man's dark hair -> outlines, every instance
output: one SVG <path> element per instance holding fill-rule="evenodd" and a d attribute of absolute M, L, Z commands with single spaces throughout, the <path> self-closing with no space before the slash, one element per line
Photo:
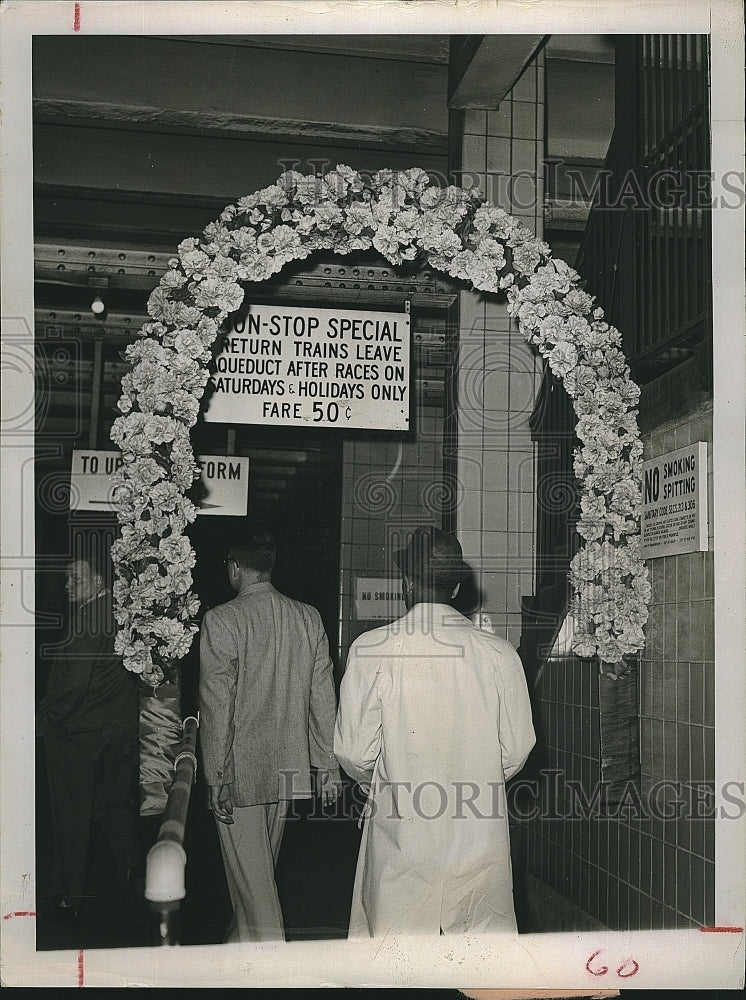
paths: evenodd
<path fill-rule="evenodd" d="M 244 568 L 265 573 L 270 572 L 274 565 L 276 554 L 276 546 L 274 538 L 268 529 L 262 526 L 253 528 L 241 541 L 234 542 L 231 546 L 228 557 Z"/>

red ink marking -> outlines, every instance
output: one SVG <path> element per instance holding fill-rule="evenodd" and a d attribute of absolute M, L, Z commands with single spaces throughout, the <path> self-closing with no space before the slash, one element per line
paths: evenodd
<path fill-rule="evenodd" d="M 84 951 L 81 949 L 78 954 L 77 965 L 77 987 L 84 987 Z"/>
<path fill-rule="evenodd" d="M 631 957 L 626 959 L 617 970 L 617 975 L 621 978 L 629 978 L 635 975 L 639 970 L 639 964 Z M 629 966 L 629 972 L 624 970 Z"/>
<path fill-rule="evenodd" d="M 590 955 L 585 967 L 589 973 L 597 977 L 602 976 L 608 973 L 608 967 L 602 966 L 598 969 L 591 968 L 591 964 L 597 956 L 601 953 L 601 948 Z"/>
<path fill-rule="evenodd" d="M 76 32 L 80 30 L 80 19 L 81 21 L 80 3 L 76 2 L 74 6 L 74 22 L 73 27 Z"/>
<path fill-rule="evenodd" d="M 713 927 L 699 927 L 700 932 L 709 933 L 743 933 L 744 928 L 733 926 L 717 926 Z"/>
<path fill-rule="evenodd" d="M 35 911 L 15 911 L 3 915 L 3 919 L 6 920 L 10 919 L 14 917 L 19 917 L 36 916 Z"/>

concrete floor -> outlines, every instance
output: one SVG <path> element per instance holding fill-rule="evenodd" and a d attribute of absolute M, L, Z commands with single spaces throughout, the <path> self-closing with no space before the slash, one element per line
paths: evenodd
<path fill-rule="evenodd" d="M 355 818 L 343 818 L 341 810 L 323 811 L 318 803 L 296 801 L 288 818 L 277 870 L 277 881 L 288 941 L 346 938 L 353 881 L 360 836 Z M 117 884 L 108 845 L 94 826 L 85 901 L 81 919 L 74 928 L 46 920 L 54 901 L 51 892 L 51 867 L 52 843 L 44 774 L 39 775 L 37 806 L 37 950 L 150 946 L 156 943 L 155 926 L 148 904 L 134 898 L 131 893 Z M 192 794 L 184 844 L 187 856 L 186 881 L 187 894 L 178 918 L 179 943 L 192 945 L 221 943 L 231 911 L 215 824 L 207 807 L 204 787 L 197 785 Z M 157 832 L 158 821 L 141 821 L 144 852 Z"/>
<path fill-rule="evenodd" d="M 287 822 L 276 875 L 288 941 L 346 938 L 356 861 L 361 834 L 356 817 L 359 806 L 348 783 L 343 798 L 334 810 L 323 810 L 318 802 L 300 801 L 294 803 Z M 45 919 L 54 902 L 51 892 L 52 842 L 44 767 L 37 776 L 37 950 L 149 947 L 158 944 L 156 922 L 148 904 L 117 884 L 108 845 L 94 826 L 89 866 L 87 893 L 82 919 L 74 926 L 60 926 Z M 231 910 L 215 824 L 207 806 L 206 789 L 198 782 L 192 793 L 184 843 L 187 857 L 186 894 L 176 922 L 178 942 L 185 945 L 222 943 Z M 515 872 L 516 912 L 520 932 L 583 930 L 600 926 L 526 872 Z M 159 819 L 140 820 L 144 854 L 157 834 Z"/>

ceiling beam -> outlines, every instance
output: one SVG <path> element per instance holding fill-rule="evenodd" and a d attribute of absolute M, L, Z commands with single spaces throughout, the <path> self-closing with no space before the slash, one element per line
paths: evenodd
<path fill-rule="evenodd" d="M 41 123 L 64 123 L 106 128 L 114 127 L 143 129 L 165 133 L 183 133 L 224 138 L 295 141 L 350 146 L 358 149 L 363 146 L 394 148 L 410 151 L 423 150 L 443 156 L 447 150 L 447 133 L 411 126 L 395 127 L 371 124 L 345 123 L 341 124 L 231 113 L 212 108 L 209 112 L 65 99 L 35 99 L 33 103 L 35 121 Z"/>
<path fill-rule="evenodd" d="M 539 35 L 485 35 L 456 37 L 452 40 L 451 59 L 449 70 L 449 107 L 456 109 L 496 109 L 515 84 L 526 66 L 549 36 Z"/>

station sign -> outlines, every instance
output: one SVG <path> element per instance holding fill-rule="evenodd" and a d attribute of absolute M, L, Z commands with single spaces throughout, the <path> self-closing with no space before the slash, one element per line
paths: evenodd
<path fill-rule="evenodd" d="M 641 546 L 643 558 L 647 559 L 708 549 L 707 446 L 707 442 L 697 442 L 689 446 L 662 455 L 643 464 L 643 499 L 641 525 Z"/>
<path fill-rule="evenodd" d="M 234 321 L 231 330 L 222 336 L 207 392 L 206 421 L 233 424 L 253 424 L 408 431 L 410 416 L 410 317 L 408 312 L 377 312 L 249 304 Z"/>
<path fill-rule="evenodd" d="M 356 620 L 392 620 L 402 617 L 406 612 L 406 606 L 403 599 L 401 579 L 357 577 L 355 602 Z"/>
<path fill-rule="evenodd" d="M 249 457 L 203 455 L 194 457 L 201 470 L 201 477 L 194 490 L 199 515 L 246 516 L 248 503 Z M 124 460 L 120 451 L 74 450 L 72 456 L 70 488 L 70 510 L 85 510 L 114 511 L 113 493 L 114 487 L 113 476 Z"/>

